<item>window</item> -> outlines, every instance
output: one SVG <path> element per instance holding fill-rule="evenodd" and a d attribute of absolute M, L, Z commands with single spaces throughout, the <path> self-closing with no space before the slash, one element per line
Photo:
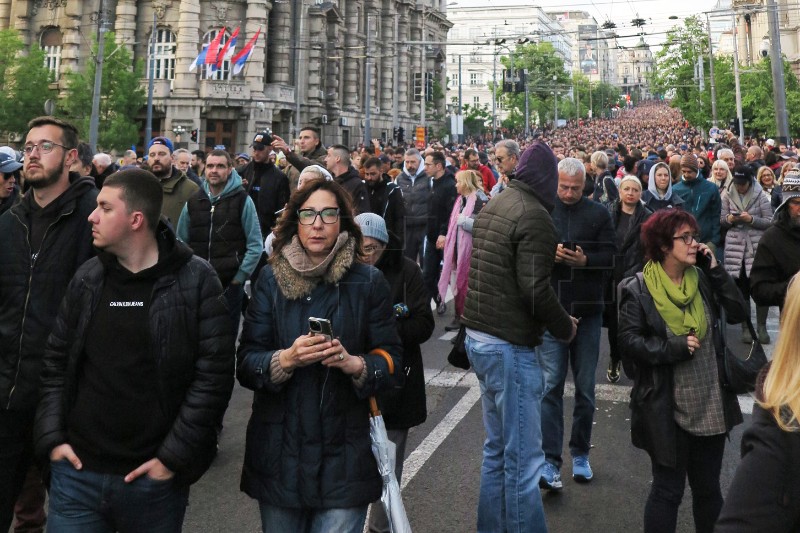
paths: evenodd
<path fill-rule="evenodd" d="M 230 77 L 230 61 L 225 59 L 222 63 L 220 68 L 212 72 L 211 64 L 201 67 L 201 79 L 216 80 L 228 80 Z M 211 30 L 203 37 L 203 47 L 211 43 L 218 34 L 219 30 Z M 220 48 L 229 40 L 230 35 L 226 30 L 220 42 Z"/>
<path fill-rule="evenodd" d="M 164 28 L 160 28 L 156 30 L 154 49 L 154 54 L 152 40 L 149 46 L 148 57 L 152 57 L 154 62 L 154 79 L 172 80 L 175 76 L 176 35 L 168 29 Z M 149 63 L 147 66 L 149 73 Z"/>
<path fill-rule="evenodd" d="M 473 96 L 473 104 L 476 106 L 480 105 L 480 97 L 478 96 Z"/>
<path fill-rule="evenodd" d="M 453 87 L 458 87 L 459 85 L 459 75 L 460 74 L 456 73 L 450 76 L 450 86 Z"/>
<path fill-rule="evenodd" d="M 474 86 L 478 86 L 483 84 L 483 79 L 482 73 L 475 72 L 471 72 L 473 73 L 470 73 L 470 85 Z"/>
<path fill-rule="evenodd" d="M 53 73 L 53 78 L 57 80 L 60 74 L 60 68 L 62 53 L 62 35 L 59 29 L 55 28 L 48 28 L 42 34 L 40 40 L 40 45 L 45 55 L 44 66 Z"/>

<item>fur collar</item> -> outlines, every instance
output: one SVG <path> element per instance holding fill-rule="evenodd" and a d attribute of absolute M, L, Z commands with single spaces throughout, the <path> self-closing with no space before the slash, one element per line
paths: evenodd
<path fill-rule="evenodd" d="M 283 253 L 277 255 L 272 266 L 277 283 L 284 296 L 289 300 L 296 300 L 311 294 L 316 285 L 322 282 L 335 284 L 339 282 L 345 275 L 354 262 L 355 258 L 355 238 L 350 236 L 341 248 L 336 251 L 333 259 L 328 267 L 321 276 L 313 277 L 308 277 L 297 271 Z"/>

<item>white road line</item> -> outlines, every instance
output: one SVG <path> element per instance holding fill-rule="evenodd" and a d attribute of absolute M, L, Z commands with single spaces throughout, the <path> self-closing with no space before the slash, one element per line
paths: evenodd
<path fill-rule="evenodd" d="M 406 487 L 436 450 L 444 441 L 456 426 L 467 414 L 481 397 L 480 387 L 474 386 L 469 388 L 466 393 L 444 418 L 426 437 L 412 453 L 405 459 L 401 490 Z"/>

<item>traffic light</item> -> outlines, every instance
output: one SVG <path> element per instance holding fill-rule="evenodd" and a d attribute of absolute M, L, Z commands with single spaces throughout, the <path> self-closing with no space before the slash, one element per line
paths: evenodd
<path fill-rule="evenodd" d="M 398 127 L 394 127 L 393 130 L 393 139 L 397 140 L 399 132 L 399 128 Z"/>
<path fill-rule="evenodd" d="M 397 130 L 397 141 L 398 143 L 402 143 L 406 140 L 405 139 L 404 135 L 405 131 L 403 127 L 398 127 Z"/>
<path fill-rule="evenodd" d="M 190 133 L 190 138 L 192 142 L 197 142 L 198 140 L 198 130 L 196 129 L 192 129 Z"/>

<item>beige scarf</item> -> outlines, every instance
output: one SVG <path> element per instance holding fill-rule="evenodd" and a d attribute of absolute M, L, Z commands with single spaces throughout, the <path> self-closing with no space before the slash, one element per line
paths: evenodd
<path fill-rule="evenodd" d="M 273 270 L 278 284 L 285 297 L 291 301 L 309 295 L 319 282 L 335 283 L 341 280 L 355 260 L 355 238 L 350 236 L 347 232 L 341 232 L 328 256 L 316 266 L 311 260 L 307 252 L 300 242 L 297 235 L 293 236 L 292 241 L 281 250 L 280 256 L 276 258 L 273 264 Z"/>

